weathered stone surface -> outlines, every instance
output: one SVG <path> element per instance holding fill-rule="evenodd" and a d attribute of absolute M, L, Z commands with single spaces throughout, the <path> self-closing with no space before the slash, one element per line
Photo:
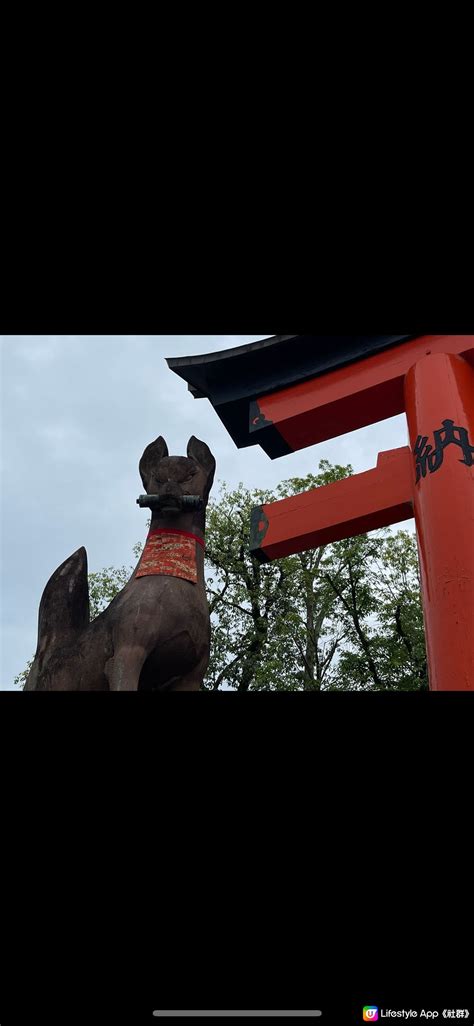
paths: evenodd
<path fill-rule="evenodd" d="M 157 574 L 136 578 L 138 564 L 128 582 L 103 613 L 90 624 L 86 551 L 82 547 L 57 569 L 46 586 L 40 603 L 37 652 L 24 690 L 71 690 L 75 691 L 126 690 L 199 690 L 208 664 L 210 644 L 210 620 L 204 580 L 204 548 L 205 512 L 215 473 L 215 460 L 207 445 L 193 436 L 189 441 L 186 457 L 170 457 L 164 440 L 161 436 L 145 449 L 139 465 L 140 474 L 147 494 L 170 496 L 170 505 L 153 510 L 150 530 L 182 531 L 196 537 L 197 583 L 177 577 Z M 202 498 L 202 510 L 180 509 L 180 497 L 193 495 Z"/>

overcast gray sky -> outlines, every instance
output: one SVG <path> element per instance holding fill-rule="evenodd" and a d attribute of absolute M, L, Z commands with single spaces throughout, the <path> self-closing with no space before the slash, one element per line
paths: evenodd
<path fill-rule="evenodd" d="M 351 463 L 357 473 L 375 467 L 378 452 L 408 444 L 405 416 L 400 416 L 273 461 L 257 447 L 237 450 L 207 399 L 194 400 L 183 380 L 169 370 L 164 357 L 194 355 L 229 348 L 270 336 L 269 335 L 2 336 L 1 343 L 2 568 L 1 618 L 2 634 L 0 689 L 12 689 L 15 675 L 22 671 L 36 649 L 38 605 L 46 582 L 57 567 L 82 544 L 87 548 L 89 571 L 135 563 L 131 546 L 145 539 L 147 512 L 139 509 L 135 500 L 143 490 L 137 466 L 145 446 L 162 433 L 172 456 L 186 453 L 187 440 L 193 434 L 207 442 L 218 461 L 213 495 L 217 495 L 219 479 L 234 487 L 241 481 L 249 488 L 271 488 L 285 478 L 315 472 L 322 457 L 341 464 Z"/>

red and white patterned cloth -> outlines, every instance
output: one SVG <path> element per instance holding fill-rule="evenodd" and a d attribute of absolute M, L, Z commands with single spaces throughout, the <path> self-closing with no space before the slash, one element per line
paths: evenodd
<path fill-rule="evenodd" d="M 136 578 L 152 575 L 167 575 L 187 580 L 195 584 L 197 583 L 196 543 L 204 547 L 204 541 L 194 534 L 176 529 L 158 528 L 149 532 L 136 575 Z"/>

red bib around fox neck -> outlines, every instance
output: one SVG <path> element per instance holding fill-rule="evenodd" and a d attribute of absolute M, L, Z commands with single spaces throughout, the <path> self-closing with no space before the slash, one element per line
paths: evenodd
<path fill-rule="evenodd" d="M 149 532 L 136 574 L 136 578 L 153 575 L 164 575 L 184 579 L 197 584 L 196 542 L 204 548 L 204 543 L 203 539 L 192 533 L 177 529 L 157 528 Z"/>

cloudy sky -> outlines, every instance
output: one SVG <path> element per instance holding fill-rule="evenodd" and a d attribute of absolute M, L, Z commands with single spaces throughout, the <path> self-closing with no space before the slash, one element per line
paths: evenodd
<path fill-rule="evenodd" d="M 195 355 L 237 346 L 269 336 L 254 335 L 2 336 L 1 341 L 2 560 L 0 689 L 12 689 L 14 677 L 22 670 L 36 649 L 38 605 L 46 582 L 57 567 L 82 544 L 87 548 L 89 570 L 134 564 L 132 545 L 145 539 L 147 512 L 139 509 L 135 500 L 143 490 L 137 466 L 145 446 L 162 433 L 172 455 L 184 455 L 189 437 L 193 434 L 207 442 L 216 457 L 217 469 L 213 495 L 217 494 L 219 479 L 234 487 L 242 480 L 247 487 L 273 488 L 282 479 L 316 471 L 320 459 L 352 464 L 356 472 L 374 468 L 378 452 L 408 443 L 404 415 L 273 461 L 257 447 L 237 450 L 207 399 L 194 400 L 183 380 L 169 370 L 164 357 Z"/>

